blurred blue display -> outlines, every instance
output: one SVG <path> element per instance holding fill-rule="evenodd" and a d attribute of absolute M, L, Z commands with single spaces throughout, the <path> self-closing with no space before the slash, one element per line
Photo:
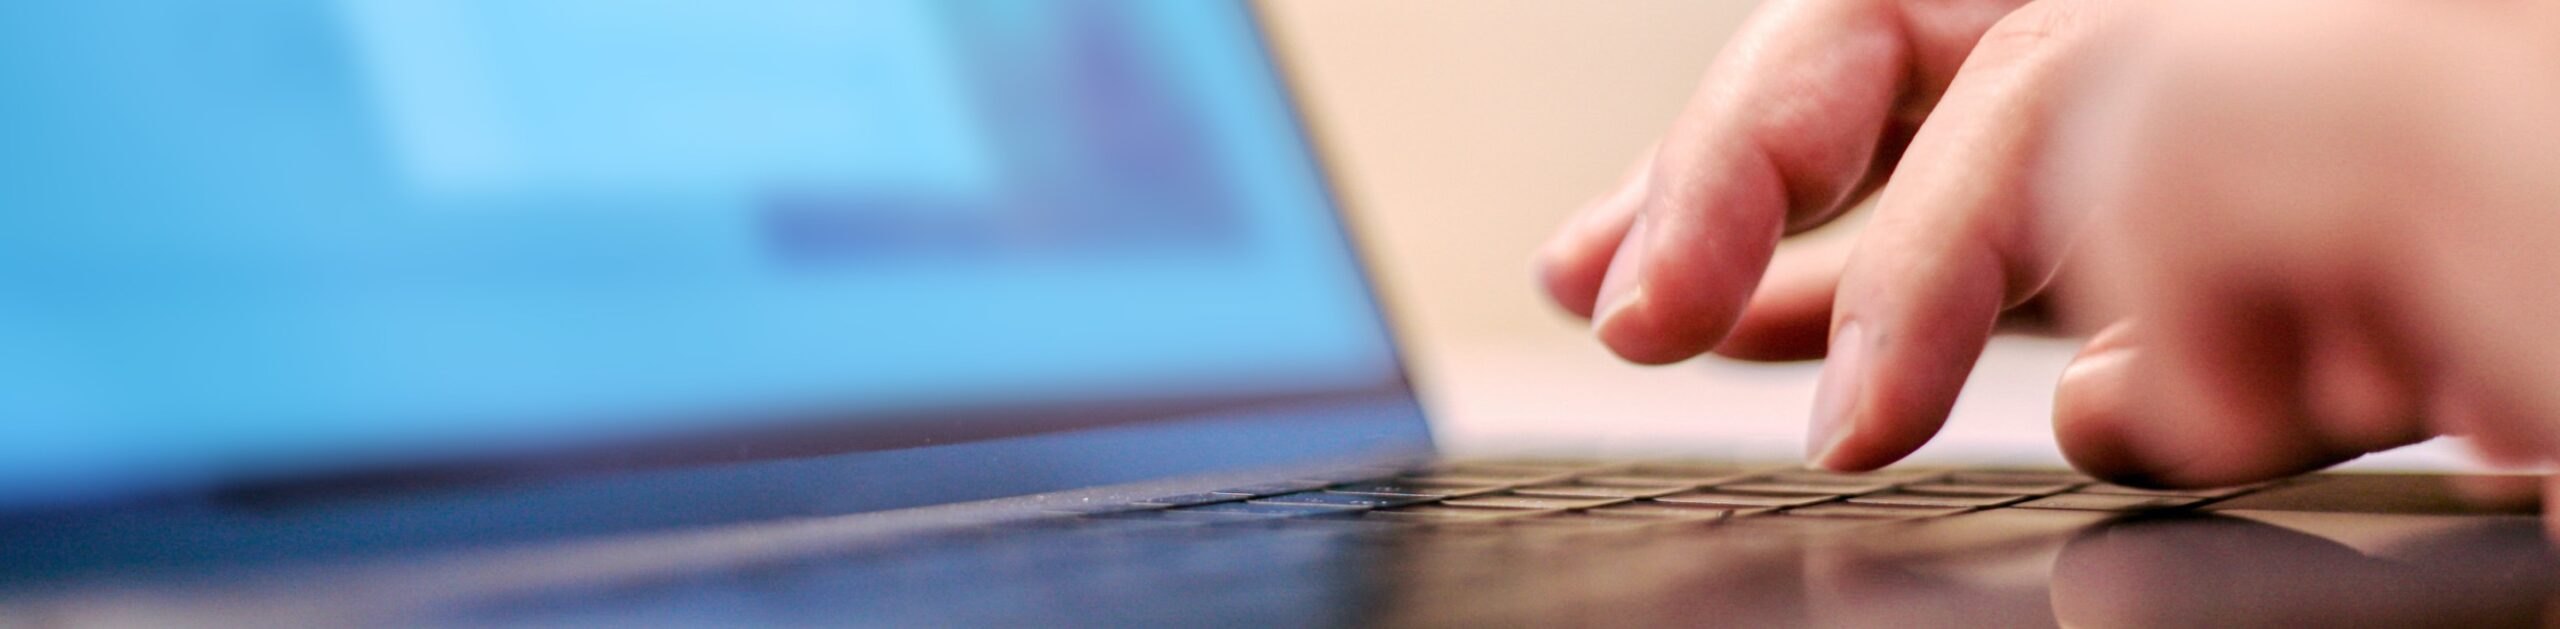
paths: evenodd
<path fill-rule="evenodd" d="M 0 390 L 0 504 L 392 460 L 415 460 L 640 436 L 718 433 L 759 418 L 823 407 L 854 417 L 887 412 L 1104 399 L 1233 396 L 1361 388 L 1397 377 L 1390 350 L 1243 6 L 1205 1 L 680 0 L 20 0 L 0 4 Z"/>

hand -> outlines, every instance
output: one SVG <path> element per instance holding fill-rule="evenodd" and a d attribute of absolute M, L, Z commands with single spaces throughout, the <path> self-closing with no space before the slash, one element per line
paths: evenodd
<path fill-rule="evenodd" d="M 1712 67 L 1685 114 L 1617 189 L 1589 205 L 1541 253 L 1542 279 L 1558 304 L 1595 320 L 1596 335 L 1623 358 L 1653 364 L 1681 361 L 1708 351 L 1749 359 L 1804 359 L 1828 353 L 1808 454 L 1816 464 L 1839 469 L 1877 468 L 1912 452 L 1937 431 L 2002 312 L 2038 294 L 2057 266 L 2036 244 L 2041 227 L 2028 184 L 2069 79 L 2106 49 L 2098 44 L 2141 0 L 1775 0 L 1763 7 Z M 1762 285 L 1780 237 L 1822 224 L 1882 186 L 1875 217 L 1844 261 L 1781 262 Z"/>
<path fill-rule="evenodd" d="M 2166 14 L 2106 83 L 2076 101 L 2047 167 L 2051 209 L 2086 213 L 2086 229 L 2077 235 L 2079 276 L 2093 283 L 2071 311 L 2112 323 L 2067 372 L 2057 402 L 2057 431 L 2067 455 L 2091 472 L 2167 486 L 2238 483 L 2303 471 L 2442 434 L 2463 434 L 2492 459 L 2525 464 L 2560 458 L 2560 191 L 2560 55 L 2560 7 L 2546 2 L 2460 3 L 2308 0 L 2221 6 L 2212 15 Z"/>
<path fill-rule="evenodd" d="M 2545 117 L 2560 97 L 2560 59 L 2552 4 L 2291 0 L 2247 4 L 2046 0 L 2031 3 L 1804 0 L 1769 5 L 1712 71 L 1691 110 L 1619 190 L 1588 207 L 1542 254 L 1547 288 L 1566 309 L 1596 314 L 1600 339 L 1631 361 L 1669 363 L 1710 350 L 1739 358 L 1790 359 L 1829 353 L 1815 414 L 1813 463 L 1840 469 L 1876 468 L 1909 453 L 1935 432 L 2002 310 L 2043 292 L 2069 250 L 2086 298 L 2072 300 L 2077 321 L 2103 328 L 2060 383 L 2056 423 L 2065 452 L 2080 468 L 2127 483 L 2181 485 L 2236 483 L 2301 472 L 2441 434 L 2470 434 L 2492 457 L 2521 462 L 2560 458 L 2559 290 L 2547 278 L 2560 268 L 2560 128 Z M 1823 222 L 1890 174 L 1875 216 L 1844 265 L 1762 276 L 1779 235 Z"/>

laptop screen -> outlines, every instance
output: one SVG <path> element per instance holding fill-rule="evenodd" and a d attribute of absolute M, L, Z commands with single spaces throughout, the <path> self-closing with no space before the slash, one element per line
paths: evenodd
<path fill-rule="evenodd" d="M 1073 428 L 1057 408 L 1142 406 L 1315 396 L 1403 387 L 1396 360 L 1245 7 L 1235 3 L 880 0 L 273 0 L 223 3 L 83 0 L 0 3 L 0 363 L 0 506 L 124 491 L 620 443 L 721 443 L 702 438 L 815 425 L 859 434 L 867 425 L 919 444 Z"/>

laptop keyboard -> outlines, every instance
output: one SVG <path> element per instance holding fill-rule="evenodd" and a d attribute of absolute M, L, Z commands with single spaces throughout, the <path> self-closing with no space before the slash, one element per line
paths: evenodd
<path fill-rule="evenodd" d="M 659 625 L 678 618 L 713 625 L 815 625 L 859 622 L 891 626 L 1159 626 L 1201 624 L 1206 618 L 1287 619 L 1310 625 L 1456 626 L 1579 625 L 1687 626 L 1708 619 L 1744 627 L 1811 624 L 1796 605 L 1821 575 L 1857 567 L 1780 540 L 1946 518 L 1982 517 L 2002 526 L 2079 526 L 2089 516 L 2190 509 L 2253 489 L 2166 491 L 2118 487 L 2066 472 L 1902 471 L 1856 474 L 1682 463 L 1596 464 L 1539 461 L 1451 462 L 1414 469 L 1366 470 L 1090 507 L 1057 517 L 949 531 L 886 545 L 589 594 L 496 601 L 454 611 L 454 625 Z M 1967 557 L 2050 566 L 2052 546 L 1964 546 Z M 2046 609 L 2043 592 L 2028 588 L 2029 609 Z"/>
<path fill-rule="evenodd" d="M 1987 510 L 2012 509 L 2124 512 L 2187 509 L 2252 491 L 2258 486 L 2189 490 L 2144 489 L 2108 484 L 2072 472 L 1923 470 L 1853 473 L 1681 463 L 1590 463 L 1547 461 L 1453 462 L 1408 470 L 1381 470 L 1164 497 L 1080 510 L 1084 517 L 1115 520 L 1230 521 L 1315 518 L 1413 525 L 1633 528 L 1760 521 L 1790 522 L 1808 518 L 1876 522 L 1948 517 Z"/>

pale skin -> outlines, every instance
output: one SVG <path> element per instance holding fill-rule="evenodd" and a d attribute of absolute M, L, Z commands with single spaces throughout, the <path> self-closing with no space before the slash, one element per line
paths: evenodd
<path fill-rule="evenodd" d="M 1539 254 L 1541 280 L 1558 305 L 1592 320 L 1596 337 L 1628 361 L 1660 365 L 1711 353 L 1757 361 L 1827 357 L 1808 436 L 1810 462 L 1843 471 L 1879 468 L 1909 454 L 1935 434 L 2004 311 L 2059 292 L 2066 327 L 2096 332 L 2058 384 L 2055 426 L 2065 456 L 2086 472 L 2133 483 L 2178 486 L 2242 483 L 2294 474 L 2445 434 L 2466 435 L 2490 459 L 2523 465 L 2560 459 L 2560 3 L 2547 0 L 1770 0 L 1718 58 L 1682 116 L 1618 186 L 1586 206 Z M 1876 213 L 1848 248 L 1776 254 L 1783 236 L 1820 225 L 1873 193 Z"/>

